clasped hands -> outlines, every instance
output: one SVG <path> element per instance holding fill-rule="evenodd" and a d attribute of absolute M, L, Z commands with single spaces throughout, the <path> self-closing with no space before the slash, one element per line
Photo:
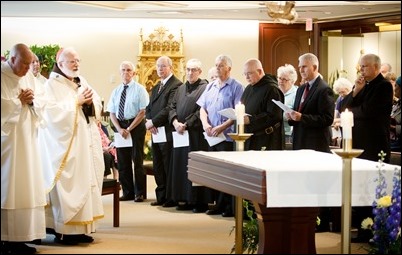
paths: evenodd
<path fill-rule="evenodd" d="M 224 130 L 221 125 L 214 127 L 213 127 L 209 125 L 210 126 L 207 126 L 204 130 L 208 136 L 212 137 L 216 137 Z"/>
<path fill-rule="evenodd" d="M 83 89 L 83 90 L 78 96 L 78 104 L 81 105 L 85 104 L 89 105 L 92 104 L 93 100 L 93 93 L 92 89 L 88 88 Z"/>
<path fill-rule="evenodd" d="M 30 106 L 33 102 L 34 97 L 34 93 L 33 90 L 28 88 L 29 89 L 21 89 L 21 91 L 18 97 L 23 105 L 29 104 Z"/>
<path fill-rule="evenodd" d="M 176 119 L 173 121 L 173 125 L 175 129 L 179 134 L 183 134 L 187 127 L 186 123 L 182 123 L 180 122 Z"/>

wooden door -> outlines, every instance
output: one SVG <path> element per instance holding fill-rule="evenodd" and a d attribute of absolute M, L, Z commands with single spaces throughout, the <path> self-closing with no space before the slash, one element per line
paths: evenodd
<path fill-rule="evenodd" d="M 299 56 L 312 50 L 311 43 L 311 33 L 305 30 L 305 24 L 294 24 L 288 25 L 264 23 L 260 23 L 259 28 L 259 58 L 263 65 L 265 72 L 276 76 L 277 68 L 283 65 L 288 64 L 293 65 L 298 72 L 298 58 Z M 299 84 L 300 78 L 299 76 L 296 84 Z"/>

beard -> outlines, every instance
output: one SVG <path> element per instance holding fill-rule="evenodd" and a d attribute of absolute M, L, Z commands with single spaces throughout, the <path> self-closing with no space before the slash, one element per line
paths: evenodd
<path fill-rule="evenodd" d="M 78 77 L 80 73 L 79 70 L 80 69 L 74 70 L 69 69 L 67 68 L 63 67 L 59 69 L 66 75 L 66 76 L 71 78 Z"/>

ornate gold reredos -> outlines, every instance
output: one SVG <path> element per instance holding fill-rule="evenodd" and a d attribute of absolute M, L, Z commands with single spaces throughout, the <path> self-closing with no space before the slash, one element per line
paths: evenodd
<path fill-rule="evenodd" d="M 175 41 L 175 35 L 167 33 L 169 30 L 162 26 L 157 28 L 144 39 L 143 31 L 141 27 L 140 34 L 139 49 L 137 65 L 137 72 L 138 82 L 146 86 L 148 93 L 159 80 L 156 71 L 156 60 L 163 55 L 169 56 L 173 62 L 173 73 L 184 82 L 185 76 L 185 57 L 183 53 L 183 34 L 181 29 L 180 32 L 180 39 Z"/>

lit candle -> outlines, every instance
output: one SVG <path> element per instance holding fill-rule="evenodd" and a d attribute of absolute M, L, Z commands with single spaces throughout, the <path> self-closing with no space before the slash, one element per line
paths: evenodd
<path fill-rule="evenodd" d="M 341 113 L 341 123 L 343 134 L 343 139 L 352 139 L 352 128 L 354 124 L 353 119 L 353 113 L 349 111 L 346 109 L 345 111 Z"/>
<path fill-rule="evenodd" d="M 245 108 L 245 105 L 240 103 L 235 106 L 235 111 L 237 123 L 237 125 L 244 125 Z"/>

